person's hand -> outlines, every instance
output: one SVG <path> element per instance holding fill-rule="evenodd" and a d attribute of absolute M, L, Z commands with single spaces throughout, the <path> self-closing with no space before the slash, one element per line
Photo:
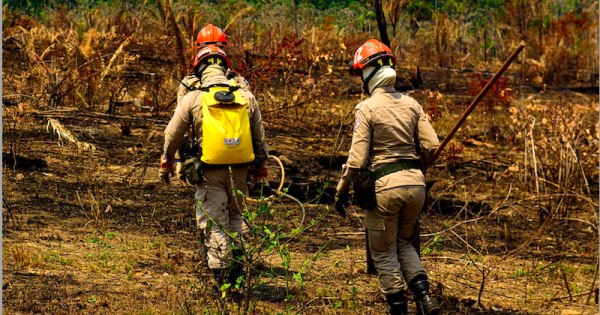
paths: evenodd
<path fill-rule="evenodd" d="M 257 182 L 264 178 L 266 178 L 268 175 L 268 170 L 265 166 L 264 170 L 260 170 L 258 167 L 254 166 L 252 166 L 252 175 L 255 181 Z"/>
<path fill-rule="evenodd" d="M 186 178 L 186 174 L 183 166 L 183 162 L 179 161 L 180 162 L 175 162 L 175 173 L 178 179 L 179 183 L 183 186 L 191 186 L 187 183 Z"/>
<path fill-rule="evenodd" d="M 170 178 L 169 178 L 173 172 L 173 160 L 169 161 L 168 161 L 166 156 L 163 153 L 160 160 L 161 164 L 159 172 L 159 177 L 163 185 L 168 185 L 170 182 Z"/>
<path fill-rule="evenodd" d="M 345 208 L 349 206 L 350 205 L 349 198 L 349 191 L 337 191 L 335 197 L 335 207 L 338 213 L 344 218 L 346 218 L 346 215 Z"/>

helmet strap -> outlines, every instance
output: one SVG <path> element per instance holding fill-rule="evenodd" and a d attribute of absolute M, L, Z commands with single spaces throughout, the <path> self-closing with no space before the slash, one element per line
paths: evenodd
<path fill-rule="evenodd" d="M 382 66 L 378 64 L 376 64 L 374 69 L 369 75 L 367 78 L 363 79 L 363 91 L 370 96 L 369 86 L 368 85 L 370 80 L 374 77 L 376 73 Z M 362 76 L 361 77 L 362 79 Z"/>
<path fill-rule="evenodd" d="M 202 77 L 202 75 L 203 73 L 209 65 L 205 63 L 200 65 L 194 69 L 194 73 L 200 80 Z"/>

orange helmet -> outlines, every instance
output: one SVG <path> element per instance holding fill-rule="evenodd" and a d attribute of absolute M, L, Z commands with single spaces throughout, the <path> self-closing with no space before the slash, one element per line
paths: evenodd
<path fill-rule="evenodd" d="M 397 61 L 390 48 L 377 40 L 371 38 L 358 48 L 354 55 L 354 58 L 351 64 L 350 71 L 351 75 L 357 76 L 361 76 L 363 68 L 371 65 L 380 67 L 385 66 L 395 67 Z M 373 63 L 377 61 L 377 64 Z"/>
<path fill-rule="evenodd" d="M 218 64 L 225 68 L 230 68 L 230 63 L 228 58 L 226 54 L 223 50 L 218 47 L 214 45 L 209 45 L 199 50 L 195 58 L 194 63 L 194 69 L 196 70 L 203 64 Z"/>
<path fill-rule="evenodd" d="M 221 28 L 209 24 L 209 25 L 205 27 L 198 33 L 196 43 L 196 48 L 199 49 L 209 45 L 214 45 L 222 47 L 228 46 L 227 40 L 225 34 Z"/>

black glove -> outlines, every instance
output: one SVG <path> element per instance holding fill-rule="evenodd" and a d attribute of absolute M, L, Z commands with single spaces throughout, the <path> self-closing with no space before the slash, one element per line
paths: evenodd
<path fill-rule="evenodd" d="M 337 191 L 335 197 L 335 207 L 338 213 L 344 218 L 346 218 L 346 215 L 345 208 L 349 206 L 350 205 L 349 198 L 349 191 Z"/>

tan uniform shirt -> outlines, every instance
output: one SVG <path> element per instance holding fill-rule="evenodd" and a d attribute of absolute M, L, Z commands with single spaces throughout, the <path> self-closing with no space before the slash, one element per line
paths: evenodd
<path fill-rule="evenodd" d="M 343 169 L 343 174 L 337 188 L 338 191 L 347 191 L 353 178 L 360 169 L 370 166 L 374 170 L 384 165 L 407 159 L 418 160 L 416 152 L 414 137 L 415 130 L 417 130 L 422 150 L 427 151 L 434 149 L 439 145 L 439 140 L 419 103 L 411 97 L 399 93 L 391 86 L 384 86 L 374 89 L 370 97 L 357 105 L 355 109 L 355 119 L 352 143 L 347 162 Z M 386 176 L 379 180 L 375 190 L 379 191 L 400 186 L 411 185 L 425 185 L 424 177 L 421 170 L 411 169 L 402 171 L 404 176 Z"/>
<path fill-rule="evenodd" d="M 198 88 L 201 86 L 201 82 L 199 78 L 193 74 L 185 76 L 182 80 L 188 87 L 193 88 Z M 246 91 L 251 92 L 250 87 L 246 79 L 240 75 L 236 75 L 233 79 L 236 85 L 237 86 Z M 180 103 L 184 96 L 190 92 L 183 84 L 180 84 L 178 89 L 177 96 L 177 106 Z M 228 75 L 232 72 L 229 68 L 227 75 Z"/>
<path fill-rule="evenodd" d="M 193 91 L 186 94 L 178 105 L 172 118 L 165 130 L 165 138 L 164 151 L 167 155 L 169 159 L 172 159 L 177 149 L 181 146 L 184 139 L 184 135 L 192 123 L 196 134 L 200 139 L 200 145 L 202 145 L 202 102 L 201 91 Z M 261 162 L 265 162 L 268 156 L 269 150 L 266 140 L 265 132 L 259 107 L 257 102 L 253 94 L 247 90 L 240 89 L 241 96 L 248 102 L 247 109 L 249 114 L 252 138 L 255 157 Z M 217 75 L 206 80 L 204 86 L 208 86 L 214 84 L 230 84 L 225 75 Z"/>

